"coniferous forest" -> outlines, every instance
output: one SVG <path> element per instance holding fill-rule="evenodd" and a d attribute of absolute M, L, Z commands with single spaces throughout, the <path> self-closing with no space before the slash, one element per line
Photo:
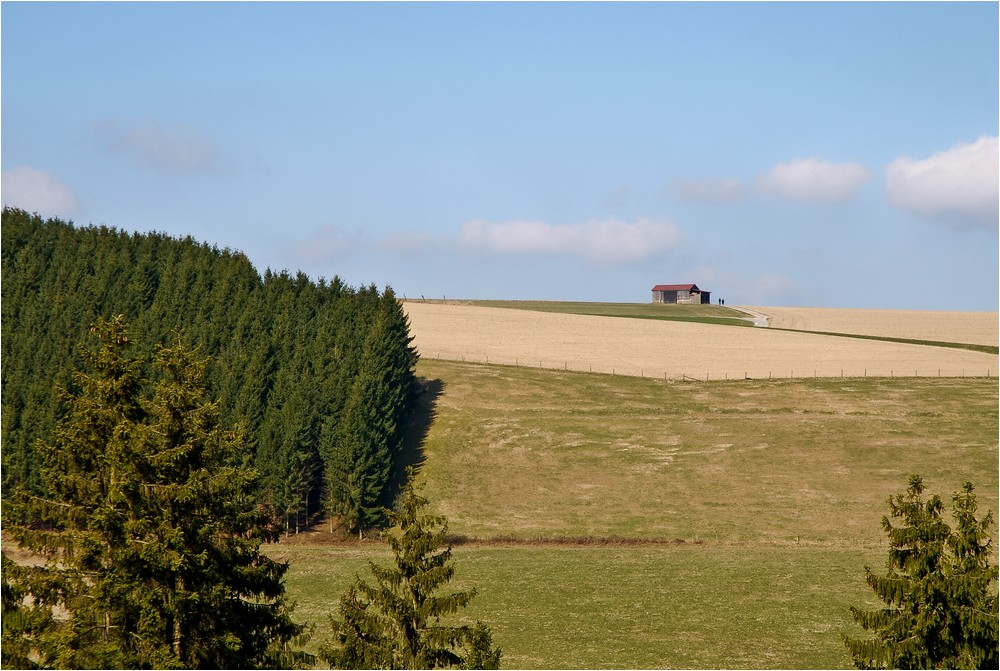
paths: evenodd
<path fill-rule="evenodd" d="M 17 487 L 45 494 L 38 444 L 54 432 L 62 410 L 56 390 L 74 391 L 73 371 L 82 368 L 80 345 L 96 321 L 121 316 L 129 327 L 138 357 L 152 359 L 156 347 L 180 337 L 208 361 L 205 383 L 219 403 L 223 426 L 240 426 L 246 435 L 246 457 L 260 475 L 257 496 L 284 533 L 293 533 L 322 518 L 356 533 L 381 522 L 381 506 L 389 503 L 388 484 L 400 452 L 405 421 L 418 390 L 413 371 L 418 356 L 411 346 L 407 318 L 391 288 L 349 287 L 338 278 L 313 280 L 301 273 L 265 271 L 262 277 L 243 253 L 158 233 L 130 233 L 103 226 L 78 227 L 57 219 L 46 220 L 18 209 L 4 208 L 2 216 L 2 456 L 4 497 Z"/>

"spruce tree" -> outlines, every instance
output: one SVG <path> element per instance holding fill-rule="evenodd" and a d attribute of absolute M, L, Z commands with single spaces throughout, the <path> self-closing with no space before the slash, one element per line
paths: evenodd
<path fill-rule="evenodd" d="M 349 530 L 362 533 L 364 529 L 381 521 L 381 500 L 402 440 L 402 423 L 408 399 L 394 361 L 398 354 L 392 346 L 394 327 L 386 311 L 379 311 L 369 330 L 359 364 L 359 370 L 350 390 L 341 419 L 331 437 L 335 444 L 331 450 L 332 458 L 327 470 L 330 512 L 338 516 Z"/>
<path fill-rule="evenodd" d="M 865 566 L 866 582 L 888 607 L 870 611 L 850 607 L 853 620 L 873 634 L 872 638 L 844 638 L 857 668 L 997 668 L 997 566 L 989 566 L 991 513 L 979 522 L 975 517 L 976 504 L 972 486 L 969 482 L 953 498 L 958 529 L 954 532 L 942 518 L 943 504 L 938 495 L 924 501 L 922 479 L 916 475 L 910 477 L 908 492 L 888 498 L 890 514 L 882 519 L 890 542 L 887 574 L 881 577 Z"/>
<path fill-rule="evenodd" d="M 946 664 L 955 668 L 976 668 L 983 669 L 1000 668 L 998 625 L 1000 618 L 997 587 L 998 567 L 989 563 L 992 552 L 992 511 L 988 511 L 981 521 L 976 519 L 977 502 L 972 483 L 965 482 L 961 491 L 953 495 L 953 515 L 956 525 L 948 540 L 949 556 L 948 576 L 949 600 L 952 614 L 951 623 L 951 636 L 955 646 Z"/>
<path fill-rule="evenodd" d="M 149 361 L 156 343 L 168 342 L 174 329 L 181 327 L 211 360 L 205 378 L 220 401 L 226 424 L 242 423 L 246 428 L 245 448 L 262 477 L 259 497 L 286 515 L 289 529 L 313 521 L 320 505 L 332 502 L 330 494 L 343 484 L 353 492 L 361 520 L 353 530 L 378 522 L 388 478 L 384 463 L 395 464 L 406 413 L 416 392 L 412 368 L 416 360 L 402 308 L 389 287 L 381 295 L 374 285 L 355 290 L 337 279 L 312 283 L 304 273 L 263 271 L 263 279 L 244 255 L 157 233 L 127 233 L 109 227 L 79 226 L 56 219 L 44 220 L 19 209 L 2 209 L 2 336 L 0 340 L 0 432 L 3 497 L 16 487 L 44 498 L 51 496 L 43 481 L 38 440 L 50 441 L 58 422 L 55 386 L 73 389 L 72 373 L 81 363 L 73 348 L 100 315 L 121 314 L 143 338 L 132 348 L 134 355 Z M 341 472 L 354 474 L 350 483 L 336 473 L 338 443 L 349 434 L 363 442 L 369 433 L 380 447 L 360 450 L 361 464 L 353 466 L 350 446 L 340 452 Z M 374 402 L 355 400 L 351 431 L 341 427 L 353 389 Z M 377 424 L 370 432 L 364 426 L 372 416 Z M 363 383 L 355 384 L 363 368 L 367 371 Z"/>
<path fill-rule="evenodd" d="M 288 645 L 303 629 L 290 620 L 282 579 L 286 568 L 259 553 L 260 542 L 276 535 L 254 502 L 255 474 L 247 465 L 240 431 L 222 429 L 217 403 L 209 402 L 204 384 L 205 363 L 179 342 L 158 351 L 157 366 L 160 373 L 152 399 L 143 398 L 142 360 L 130 356 L 128 327 L 121 316 L 93 327 L 100 343 L 85 354 L 91 373 L 78 372 L 74 392 L 65 394 L 66 410 L 50 444 L 43 445 L 46 498 L 20 490 L 4 508 L 5 526 L 19 545 L 48 559 L 43 567 L 22 566 L 4 573 L 4 611 L 16 611 L 25 624 L 16 635 L 41 664 L 67 668 L 288 667 L 305 659 Z M 57 608 L 69 614 L 65 623 L 45 620 Z"/>
<path fill-rule="evenodd" d="M 337 668 L 499 668 L 501 650 L 493 647 L 489 628 L 481 622 L 474 626 L 451 626 L 440 623 L 442 618 L 467 606 L 476 593 L 475 589 L 442 594 L 438 593 L 455 575 L 451 546 L 443 548 L 448 526 L 445 518 L 420 512 L 428 501 L 417 495 L 411 484 L 406 484 L 396 511 L 385 511 L 393 525 L 385 536 L 394 556 L 394 566 L 385 567 L 369 562 L 374 584 L 358 578 L 352 588 L 342 597 L 338 617 L 331 615 L 330 620 L 336 639 L 336 645 L 323 647 L 319 656 Z"/>

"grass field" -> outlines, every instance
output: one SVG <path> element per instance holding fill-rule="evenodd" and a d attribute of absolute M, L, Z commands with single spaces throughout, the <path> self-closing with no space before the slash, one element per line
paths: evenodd
<path fill-rule="evenodd" d="M 427 387 L 417 424 L 423 437 L 407 460 L 420 464 L 419 479 L 434 511 L 448 516 L 452 533 L 481 540 L 456 546 L 456 589 L 474 585 L 480 590 L 466 616 L 490 623 L 508 668 L 840 668 L 851 666 L 840 636 L 861 633 L 851 622 L 847 607 L 877 605 L 863 578 L 863 566 L 883 567 L 886 547 L 880 524 L 888 495 L 904 490 L 909 473 L 922 473 L 929 490 L 947 499 L 967 479 L 977 484 L 982 512 L 997 509 L 997 387 L 995 379 L 818 379 L 689 383 L 425 360 L 417 368 Z M 298 617 L 319 623 L 314 649 L 327 633 L 325 618 L 357 571 L 366 571 L 367 560 L 388 561 L 384 546 L 376 542 L 353 545 L 278 544 L 267 551 L 290 561 L 289 594 L 299 602 Z M 609 537 L 636 539 L 637 543 L 598 542 Z"/>
<path fill-rule="evenodd" d="M 471 300 L 459 303 L 487 307 L 508 308 L 550 313 L 649 319 L 723 325 L 752 326 L 752 322 L 747 320 L 747 314 L 738 310 L 710 304 L 698 305 L 674 304 L 579 302 L 569 301 L 549 301 Z"/>
<path fill-rule="evenodd" d="M 460 621 L 483 620 L 491 625 L 495 642 L 504 649 L 504 668 L 848 668 L 851 662 L 840 636 L 862 634 L 849 618 L 848 606 L 876 607 L 861 573 L 864 563 L 881 566 L 885 553 L 869 550 L 798 547 L 751 547 L 708 544 L 666 547 L 459 546 L 455 550 L 456 577 L 451 584 L 456 590 L 475 586 L 479 592 Z M 388 564 L 389 556 L 377 543 L 353 547 L 309 545 L 270 545 L 267 552 L 292 563 L 287 581 L 288 593 L 297 601 L 296 618 L 318 624 L 310 649 L 315 650 L 330 635 L 326 617 L 358 571 L 366 576 L 368 560 Z"/>
<path fill-rule="evenodd" d="M 457 533 L 480 537 L 507 534 L 527 536 L 619 536 L 731 542 L 813 542 L 869 546 L 882 540 L 879 522 L 882 503 L 889 494 L 903 489 L 910 472 L 922 473 L 931 491 L 955 492 L 966 478 L 976 483 L 995 511 L 997 488 L 997 388 L 995 379 L 812 379 L 679 384 L 631 378 L 422 360 L 418 372 L 429 380 L 440 380 L 434 419 L 424 446 L 426 461 L 421 473 L 429 496 Z"/>

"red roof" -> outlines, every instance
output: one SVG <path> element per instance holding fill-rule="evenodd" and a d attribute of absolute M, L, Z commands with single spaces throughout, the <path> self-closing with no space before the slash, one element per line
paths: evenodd
<path fill-rule="evenodd" d="M 673 285 L 657 285 L 652 288 L 652 291 L 680 291 L 684 290 L 702 292 L 695 284 L 675 284 Z"/>

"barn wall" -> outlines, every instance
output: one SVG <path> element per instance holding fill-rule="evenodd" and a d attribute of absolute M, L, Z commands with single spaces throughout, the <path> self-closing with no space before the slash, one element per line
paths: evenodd
<path fill-rule="evenodd" d="M 662 290 L 658 291 L 652 291 L 652 303 L 678 304 L 707 304 L 711 303 L 710 292 L 693 293 L 689 290 Z"/>

